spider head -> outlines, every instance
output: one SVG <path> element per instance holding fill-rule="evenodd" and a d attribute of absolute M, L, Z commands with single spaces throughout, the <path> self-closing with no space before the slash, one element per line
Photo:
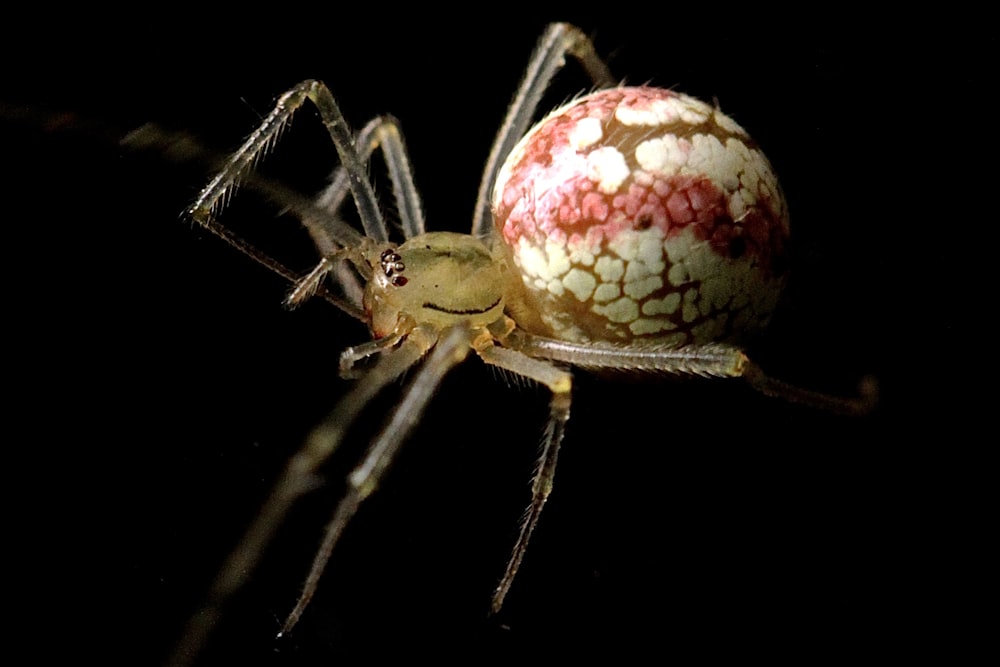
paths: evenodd
<path fill-rule="evenodd" d="M 501 272 L 485 245 L 472 236 L 446 232 L 435 232 L 415 236 L 397 247 L 389 244 L 374 246 L 365 256 L 372 269 L 372 277 L 366 288 L 364 302 L 375 335 L 380 338 L 394 331 L 402 319 L 442 328 L 466 321 L 473 326 L 486 326 L 502 316 L 504 305 Z"/>

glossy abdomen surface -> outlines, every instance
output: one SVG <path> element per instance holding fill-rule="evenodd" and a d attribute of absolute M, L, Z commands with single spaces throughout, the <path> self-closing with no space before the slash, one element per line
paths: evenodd
<path fill-rule="evenodd" d="M 533 332 L 579 343 L 595 340 L 628 343 L 646 340 L 679 345 L 734 340 L 767 324 L 784 284 L 789 227 L 786 205 L 770 164 L 741 126 L 709 105 L 680 93 L 649 87 L 626 87 L 595 92 L 561 108 L 534 127 L 514 149 L 499 174 L 492 198 L 496 229 L 524 283 L 523 293 L 507 299 L 513 309 L 534 314 L 531 318 L 514 318 Z"/>

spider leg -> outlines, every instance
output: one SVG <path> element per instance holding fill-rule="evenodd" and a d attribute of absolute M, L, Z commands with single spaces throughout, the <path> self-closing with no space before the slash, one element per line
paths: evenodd
<path fill-rule="evenodd" d="M 310 233 L 321 254 L 332 253 L 339 246 L 330 239 L 338 237 L 336 230 L 341 230 L 340 237 L 344 237 L 343 229 L 360 244 L 362 237 L 332 212 L 324 210 L 307 198 L 280 183 L 256 174 L 248 174 L 245 178 L 249 187 L 270 201 L 296 214 Z M 147 123 L 126 134 L 119 142 L 120 146 L 139 151 L 155 151 L 176 163 L 200 162 L 219 169 L 226 161 L 188 133 L 168 130 L 153 123 Z M 343 297 L 322 287 L 318 281 L 309 281 L 309 274 L 304 278 L 299 274 L 213 220 L 209 220 L 205 226 L 216 235 L 247 256 L 296 285 L 303 282 L 314 282 L 310 296 L 317 294 L 356 319 L 367 322 L 361 304 L 360 290 L 353 293 L 345 283 Z"/>
<path fill-rule="evenodd" d="M 239 180 L 247 176 L 256 162 L 277 139 L 282 129 L 308 98 L 315 104 L 337 150 L 342 163 L 335 172 L 331 183 L 316 202 L 302 202 L 300 197 L 290 195 L 281 197 L 281 203 L 294 205 L 322 257 L 320 263 L 303 278 L 293 281 L 297 284 L 284 303 L 291 308 L 297 306 L 314 294 L 330 272 L 336 273 L 354 314 L 360 310 L 360 296 L 363 290 L 357 276 L 342 264 L 329 261 L 341 248 L 354 249 L 363 245 L 365 239 L 336 216 L 348 190 L 352 193 L 366 236 L 375 241 L 388 240 L 388 231 L 365 170 L 375 148 L 381 148 L 389 173 L 404 234 L 407 238 L 423 233 L 425 227 L 420 199 L 414 184 L 410 163 L 398 121 L 388 116 L 374 118 L 354 137 L 328 88 L 319 81 L 303 81 L 280 97 L 274 109 L 199 195 L 188 211 L 191 218 L 238 249 L 261 261 L 248 245 L 217 223 L 214 217 L 224 206 Z M 328 215 L 309 215 L 316 209 L 326 210 Z M 266 263 L 273 268 L 278 262 Z M 347 258 L 357 260 L 348 253 Z M 354 261 L 356 267 L 363 262 Z"/>
<path fill-rule="evenodd" d="M 199 653 L 219 619 L 224 605 L 244 585 L 257 564 L 263 551 L 295 501 L 315 485 L 315 472 L 336 450 L 346 431 L 365 405 L 386 386 L 419 361 L 434 344 L 437 334 L 433 330 L 417 327 L 395 348 L 384 348 L 379 360 L 310 434 L 298 452 L 291 458 L 265 504 L 219 571 L 203 604 L 189 620 L 181 639 L 167 664 L 174 667 L 190 664 Z M 425 403 L 429 394 L 422 397 Z"/>
<path fill-rule="evenodd" d="M 856 415 L 868 414 L 877 403 L 877 384 L 874 378 L 867 377 L 862 380 L 858 397 L 838 397 L 798 387 L 770 377 L 739 348 L 724 344 L 712 344 L 671 347 L 653 345 L 628 347 L 605 343 L 577 344 L 534 336 L 518 331 L 509 337 L 508 341 L 511 346 L 531 356 L 555 360 L 586 368 L 631 370 L 714 377 L 742 377 L 756 390 L 766 395 L 836 413 Z"/>
<path fill-rule="evenodd" d="M 426 232 L 421 200 L 416 189 L 409 157 L 398 119 L 391 116 L 380 116 L 371 120 L 357 133 L 355 144 L 361 161 L 367 164 L 376 147 L 381 149 L 390 178 L 404 238 L 408 239 Z M 336 214 L 349 191 L 348 171 L 342 164 L 336 169 L 330 184 L 317 199 L 316 204 Z"/>
<path fill-rule="evenodd" d="M 477 353 L 485 362 L 534 380 L 548 387 L 552 393 L 550 412 L 536 469 L 532 481 L 532 498 L 523 518 L 519 534 L 504 573 L 494 593 L 491 604 L 492 613 L 499 612 L 522 561 L 532 534 L 552 489 L 559 450 L 570 411 L 572 378 L 570 373 L 547 362 L 532 358 L 518 351 L 493 346 L 491 341 L 487 347 L 477 347 Z"/>
<path fill-rule="evenodd" d="M 787 401 L 811 406 L 831 412 L 852 415 L 864 415 L 873 411 L 878 402 L 878 384 L 876 378 L 870 375 L 863 377 L 859 386 L 858 397 L 845 397 L 833 396 L 795 386 L 767 375 L 756 363 L 744 357 L 745 364 L 742 370 L 742 375 L 754 389 L 768 396 L 780 398 Z"/>
<path fill-rule="evenodd" d="M 446 373 L 466 357 L 470 349 L 472 332 L 464 326 L 457 326 L 445 331 L 435 344 L 431 340 L 425 342 L 435 347 L 415 376 L 388 422 L 368 449 L 362 461 L 348 476 L 346 494 L 337 506 L 325 532 L 323 541 L 315 557 L 297 603 L 287 618 L 279 635 L 289 632 L 296 624 L 315 593 L 320 578 L 334 548 L 348 523 L 364 500 L 378 487 L 386 471 L 398 453 L 400 447 L 419 419 L 431 397 Z M 323 440 L 338 441 L 345 425 L 337 421 L 328 420 L 313 432 Z M 345 400 L 352 416 L 363 407 L 367 399 L 361 400 L 352 396 Z M 334 435 L 327 435 L 327 430 L 334 430 Z"/>
<path fill-rule="evenodd" d="M 339 369 L 341 377 L 346 379 L 362 377 L 360 372 L 354 369 L 357 363 L 374 355 L 389 350 L 398 344 L 408 335 L 409 330 L 413 328 L 413 324 L 409 324 L 405 327 L 398 327 L 397 330 L 384 337 L 347 348 L 340 355 Z"/>
<path fill-rule="evenodd" d="M 478 191 L 473 219 L 472 235 L 484 239 L 491 233 L 492 221 L 490 201 L 492 188 L 501 165 L 528 128 L 544 93 L 555 74 L 564 66 L 566 55 L 571 55 L 579 61 L 596 87 L 605 88 L 616 84 L 606 64 L 597 54 L 591 41 L 578 27 L 565 23 L 553 23 L 547 27 L 529 60 L 525 75 L 517 90 L 489 154 Z"/>
<path fill-rule="evenodd" d="M 372 187 L 366 176 L 365 166 L 355 146 L 353 134 L 328 88 L 319 81 L 307 80 L 295 86 L 280 97 L 274 109 L 229 160 L 225 167 L 203 190 L 187 212 L 191 218 L 213 231 L 212 217 L 224 207 L 228 196 L 241 177 L 248 173 L 259 158 L 264 155 L 294 114 L 308 99 L 315 105 L 337 151 L 342 165 L 346 171 L 349 184 L 366 236 L 376 241 L 384 241 L 388 239 L 387 229 Z M 345 225 L 336 229 L 333 239 L 343 246 L 354 246 L 358 244 L 359 235 Z"/>
<path fill-rule="evenodd" d="M 369 121 L 357 134 L 355 142 L 359 158 L 363 164 L 368 164 L 375 149 L 380 147 L 389 174 L 404 238 L 408 239 L 426 232 L 421 201 L 414 182 L 411 165 L 398 121 L 390 116 L 380 116 Z M 330 273 L 335 273 L 337 281 L 348 298 L 354 301 L 360 310 L 364 288 L 356 272 L 343 262 L 337 263 L 330 261 L 330 254 L 313 232 L 314 240 L 323 257 L 314 269 L 299 281 L 284 302 L 287 307 L 297 307 L 312 296 Z M 336 216 L 350 191 L 350 174 L 344 165 L 339 165 L 332 176 L 330 184 L 316 199 L 315 205 Z M 332 238 L 333 232 L 326 234 Z"/>

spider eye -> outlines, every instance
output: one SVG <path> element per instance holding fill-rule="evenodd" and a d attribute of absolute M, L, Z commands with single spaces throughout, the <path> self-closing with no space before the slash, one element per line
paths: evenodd
<path fill-rule="evenodd" d="M 400 287 L 407 283 L 407 279 L 396 274 L 402 273 L 406 267 L 400 254 L 390 248 L 383 251 L 380 255 L 380 266 L 385 276 L 390 279 L 391 284 L 395 286 Z"/>

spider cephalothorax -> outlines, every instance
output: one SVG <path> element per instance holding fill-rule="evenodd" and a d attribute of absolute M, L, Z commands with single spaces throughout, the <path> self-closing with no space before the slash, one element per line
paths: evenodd
<path fill-rule="evenodd" d="M 380 268 L 369 282 L 365 294 L 365 304 L 373 333 L 378 337 L 384 337 L 396 330 L 401 318 L 442 328 L 462 322 L 475 326 L 486 326 L 502 316 L 504 308 L 501 273 L 488 248 L 479 240 L 468 235 L 445 232 L 429 232 L 410 239 L 398 247 L 380 252 Z"/>
<path fill-rule="evenodd" d="M 348 478 L 345 496 L 336 509 L 299 600 L 284 626 L 290 630 L 310 600 L 331 551 L 358 507 L 375 489 L 446 372 L 472 353 L 493 366 L 544 385 L 551 393 L 550 411 L 528 508 L 510 559 L 493 597 L 493 610 L 501 608 L 552 487 L 558 453 L 571 406 L 572 366 L 746 379 L 757 391 L 841 412 L 861 413 L 872 407 L 873 391 L 857 399 L 830 397 L 789 386 L 768 377 L 732 342 L 767 323 L 784 282 L 788 220 L 784 200 L 769 163 L 745 131 L 716 108 L 681 94 L 650 87 L 618 87 L 586 36 L 571 25 L 554 23 L 544 32 L 486 162 L 469 235 L 427 231 L 402 137 L 395 119 L 380 116 L 352 133 L 326 85 L 307 80 L 283 95 L 274 109 L 188 211 L 194 220 L 284 276 L 295 274 L 239 240 L 215 219 L 232 187 L 244 177 L 306 99 L 316 106 L 342 161 L 329 188 L 317 200 L 304 202 L 263 183 L 255 184 L 297 213 L 318 247 L 320 263 L 297 282 L 288 302 L 295 306 L 318 292 L 368 325 L 376 338 L 343 351 L 340 372 L 360 378 L 289 463 L 268 502 L 220 572 L 204 608 L 194 615 L 173 662 L 182 665 L 197 653 L 229 596 L 241 586 L 293 501 L 309 488 L 311 475 L 331 455 L 368 400 L 415 366 L 396 408 Z M 528 131 L 542 94 L 568 55 L 577 59 L 600 90 L 564 106 Z M 374 150 L 382 151 L 392 181 L 404 242 L 393 244 L 365 170 Z M 364 235 L 343 222 L 337 212 L 349 192 L 357 207 Z"/>

